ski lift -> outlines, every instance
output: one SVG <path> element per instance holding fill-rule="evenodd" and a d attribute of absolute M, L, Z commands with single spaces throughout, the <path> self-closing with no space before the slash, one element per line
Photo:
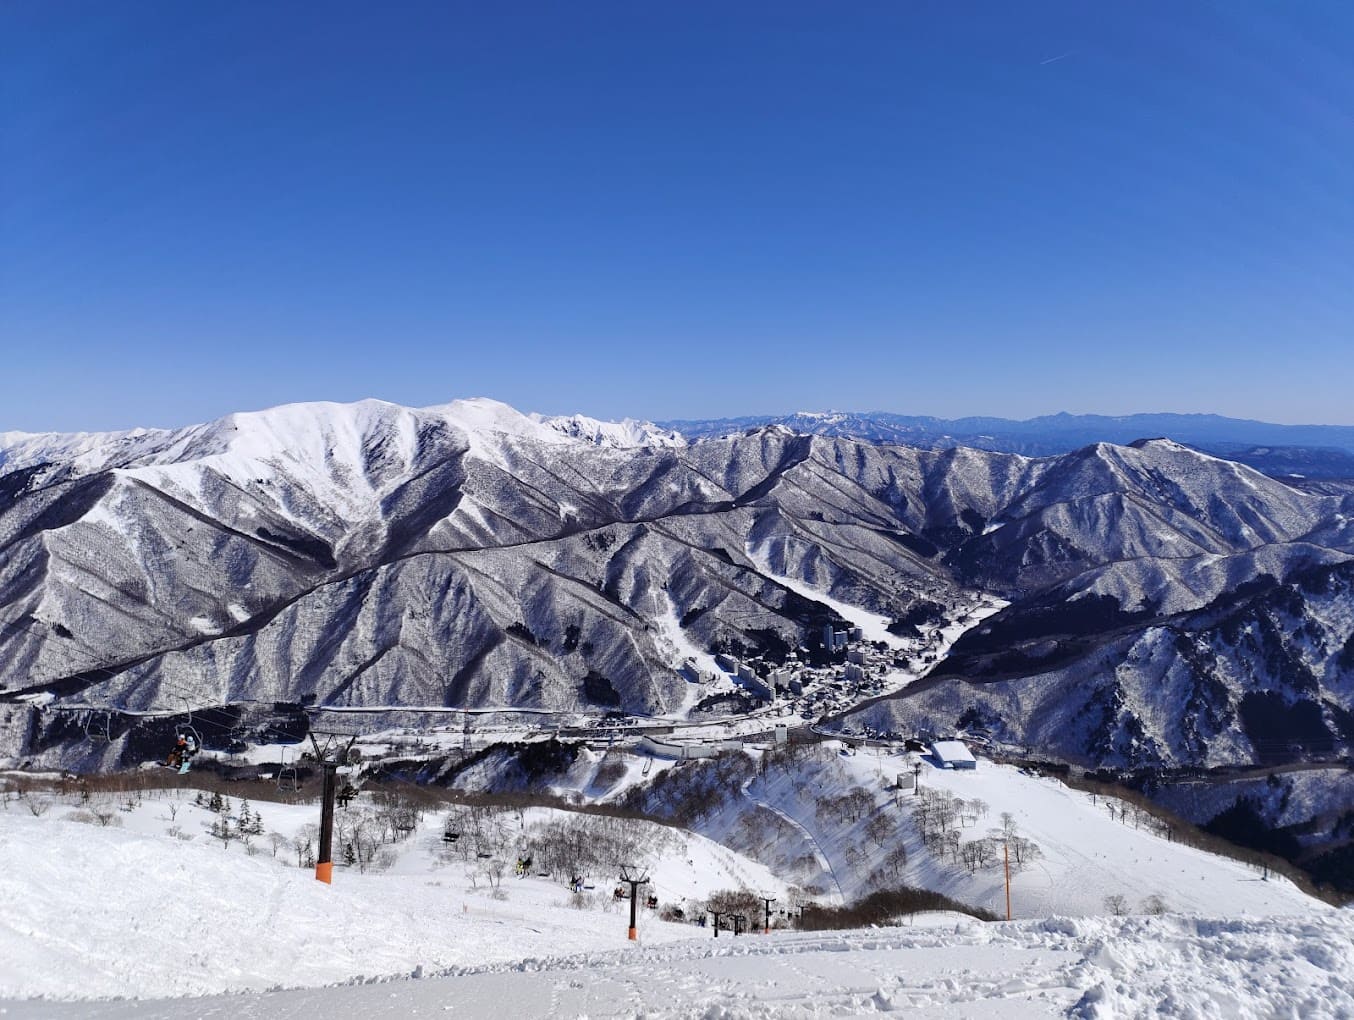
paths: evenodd
<path fill-rule="evenodd" d="M 176 741 L 180 737 L 184 739 L 189 754 L 195 754 L 202 748 L 203 744 L 201 736 L 193 724 L 191 704 L 183 697 L 187 714 L 186 722 L 175 724 Z"/>
<path fill-rule="evenodd" d="M 284 747 L 281 752 L 281 759 L 276 782 L 278 790 L 285 793 L 296 793 L 299 789 L 299 776 L 295 763 L 288 765 L 286 755 L 286 750 Z"/>
<path fill-rule="evenodd" d="M 97 743 L 108 743 L 112 742 L 111 729 L 111 723 L 112 713 L 108 712 L 99 713 L 92 710 L 86 715 L 84 722 L 84 729 L 87 739 Z"/>

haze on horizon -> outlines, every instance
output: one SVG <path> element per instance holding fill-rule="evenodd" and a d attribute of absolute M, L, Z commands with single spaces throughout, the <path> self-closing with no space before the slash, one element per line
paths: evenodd
<path fill-rule="evenodd" d="M 945 9 L 942 5 L 545 5 L 406 4 L 394 11 L 346 1 L 325 7 L 16 1 L 0 9 L 0 432 L 175 426 L 293 401 L 378 398 L 420 407 L 483 394 L 529 412 L 662 420 L 833 410 L 1024 419 L 1048 413 L 1212 413 L 1279 423 L 1353 424 L 1354 139 L 1346 115 L 1354 105 L 1354 9 L 1334 4 L 1270 7 L 1158 2 L 1110 7 L 1058 2 Z"/>

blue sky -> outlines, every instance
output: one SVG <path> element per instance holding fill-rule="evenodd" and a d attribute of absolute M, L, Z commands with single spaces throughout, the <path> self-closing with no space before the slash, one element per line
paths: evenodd
<path fill-rule="evenodd" d="M 10 0 L 0 14 L 0 429 L 67 430 L 182 424 L 293 400 L 378 397 L 416 406 L 483 394 L 530 411 L 657 419 L 832 409 L 1021 417 L 1053 412 L 1205 411 L 1274 421 L 1354 424 L 1354 7 L 1345 3 L 613 3 L 86 3 Z"/>

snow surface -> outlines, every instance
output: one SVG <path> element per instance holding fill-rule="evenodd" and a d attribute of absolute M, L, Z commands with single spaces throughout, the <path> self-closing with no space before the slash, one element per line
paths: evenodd
<path fill-rule="evenodd" d="M 976 771 L 959 771 L 924 768 L 920 776 L 921 786 L 944 789 L 960 797 L 982 799 L 988 806 L 988 816 L 964 833 L 964 840 L 986 834 L 1006 812 L 1012 815 L 1019 834 L 1035 841 L 1043 855 L 1012 878 L 1013 916 L 1093 915 L 1107 912 L 1105 896 L 1122 895 L 1133 913 L 1152 895 L 1162 896 L 1167 910 L 1215 917 L 1327 913 L 1330 909 L 1279 876 L 1268 876 L 1242 863 L 1169 840 L 1116 813 L 1124 803 L 1074 790 L 1053 778 L 1025 775 L 1015 768 L 980 759 Z M 911 884 L 937 889 L 965 902 L 1004 912 L 1004 885 L 1000 867 L 974 874 L 932 858 Z M 871 764 L 861 756 L 857 759 L 865 769 Z"/>
<path fill-rule="evenodd" d="M 737 938 L 641 913 L 639 945 L 625 941 L 628 904 L 610 901 L 610 875 L 588 876 L 602 894 L 578 910 L 561 884 L 535 876 L 503 879 L 504 900 L 470 881 L 474 865 L 452 857 L 441 846 L 442 813 L 431 811 L 381 874 L 338 866 L 332 887 L 317 883 L 285 844 L 274 857 L 267 838 L 224 847 L 206 831 L 211 814 L 176 788 L 134 803 L 127 795 L 97 794 L 88 805 L 54 800 L 40 815 L 7 798 L 0 823 L 0 1016 L 37 1018 L 381 1016 L 739 1018 L 848 1016 L 905 1013 L 911 1017 L 1354 1018 L 1354 910 L 1332 910 L 1279 881 L 1108 818 L 1103 805 L 1059 784 L 981 760 L 975 773 L 923 772 L 923 783 L 987 799 L 993 813 L 1011 811 L 1022 833 L 1041 842 L 1045 857 L 1014 879 L 1018 914 L 1079 905 L 1094 913 L 1112 875 L 1127 893 L 1160 893 L 1177 915 L 1046 917 L 987 925 L 959 915 L 925 915 L 903 926 L 835 933 L 782 932 Z M 653 865 L 654 890 L 667 904 L 742 885 L 786 901 L 790 891 L 763 865 L 696 835 L 667 830 L 666 851 Z M 1000 878 L 954 870 L 915 851 L 919 877 L 971 901 Z M 252 804 L 282 840 L 317 820 L 315 804 Z M 889 776 L 902 759 L 864 754 L 834 756 L 844 783 Z M 801 807 L 786 789 L 760 779 L 745 784 L 751 796 L 787 813 Z M 532 807 L 516 823 L 524 828 L 562 813 Z"/>
<path fill-rule="evenodd" d="M 568 437 L 584 440 L 599 446 L 625 447 L 681 447 L 687 445 L 687 441 L 679 432 L 669 429 L 663 429 L 651 423 L 628 418 L 618 422 L 603 421 L 580 414 L 565 416 L 544 416 L 534 413 L 527 416 L 532 420 L 545 425 Z"/>
<path fill-rule="evenodd" d="M 1183 918 L 1055 920 L 991 925 L 962 920 L 946 925 L 834 933 L 793 933 L 680 942 L 501 964 L 448 974 L 353 986 L 171 1001 L 91 1003 L 10 1003 L 8 1016 L 37 1018 L 298 1018 L 325 1016 L 601 1017 L 704 1018 L 711 1020 L 899 1015 L 915 1018 L 1001 1018 L 1005 1020 L 1067 1016 L 1099 1020 L 1130 1018 L 1347 1018 L 1354 1014 L 1354 921 L 1346 917 L 1224 922 Z"/>
<path fill-rule="evenodd" d="M 1171 840 L 1121 812 L 1124 803 L 1071 789 L 1054 778 L 1035 776 L 979 757 L 977 770 L 935 769 L 923 758 L 868 749 L 852 755 L 838 742 L 830 741 L 793 769 L 749 767 L 743 788 L 730 791 L 724 803 L 694 823 L 698 832 L 752 854 L 783 876 L 793 875 L 806 888 L 818 888 L 820 902 L 855 901 L 880 885 L 879 868 L 887 882 L 937 891 L 959 901 L 1005 915 L 1005 891 L 1000 849 L 993 864 L 975 869 L 926 846 L 913 815 L 920 798 L 912 791 L 892 788 L 900 774 L 911 778 L 918 764 L 920 789 L 942 791 L 985 807 L 978 818 L 966 818 L 958 830 L 961 843 L 994 837 L 1008 814 L 1018 836 L 1036 843 L 1040 856 L 1012 870 L 1012 917 L 1094 916 L 1110 912 L 1106 897 L 1120 896 L 1128 913 L 1146 912 L 1151 897 L 1159 897 L 1167 911 L 1217 917 L 1323 914 L 1331 909 L 1281 877 Z M 875 805 L 873 813 L 892 823 L 894 833 L 881 843 L 869 836 L 870 813 L 843 824 L 830 806 L 847 800 L 856 789 L 865 790 Z M 749 820 L 759 808 L 785 821 L 779 828 L 763 817 L 754 827 L 759 837 L 746 836 Z M 900 845 L 906 852 L 906 864 L 893 875 L 888 857 Z M 819 862 L 809 873 L 802 863 L 806 853 Z"/>
<path fill-rule="evenodd" d="M 536 876 L 514 879 L 509 848 L 503 899 L 493 898 L 482 875 L 470 884 L 477 861 L 463 862 L 443 849 L 441 815 L 430 815 L 383 874 L 337 866 L 332 886 L 315 881 L 312 868 L 297 868 L 295 850 L 283 843 L 274 857 L 268 837 L 255 837 L 252 855 L 238 841 L 224 847 L 206 831 L 213 815 L 190 799 L 147 799 L 127 812 L 111 803 L 81 811 L 59 804 L 39 818 L 12 803 L 0 821 L 0 998 L 162 997 L 328 984 L 500 962 L 626 945 L 628 902 L 612 903 L 613 874 L 587 876 L 596 904 L 578 910 L 562 883 Z M 680 833 L 672 852 L 652 867 L 650 890 L 669 906 L 704 897 L 716 890 L 748 885 L 784 900 L 786 889 L 765 867 L 694 834 Z M 256 803 L 268 831 L 287 837 L 318 821 L 317 806 Z M 642 909 L 639 927 L 643 944 L 690 937 L 698 929 L 692 924 L 666 923 Z M 532 808 L 523 818 L 526 826 L 556 812 Z M 103 827 L 88 815 L 106 809 L 113 823 Z"/>

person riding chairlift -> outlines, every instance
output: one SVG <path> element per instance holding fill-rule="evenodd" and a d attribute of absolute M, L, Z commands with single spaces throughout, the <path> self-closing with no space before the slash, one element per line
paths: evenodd
<path fill-rule="evenodd" d="M 165 763 L 168 767 L 175 768 L 181 765 L 185 756 L 189 753 L 187 740 L 184 734 L 178 734 L 175 746 L 169 753 Z"/>
<path fill-rule="evenodd" d="M 190 735 L 181 734 L 177 736 L 175 745 L 167 757 L 166 763 L 167 767 L 180 767 L 184 760 L 193 756 L 198 749 L 195 739 Z"/>

